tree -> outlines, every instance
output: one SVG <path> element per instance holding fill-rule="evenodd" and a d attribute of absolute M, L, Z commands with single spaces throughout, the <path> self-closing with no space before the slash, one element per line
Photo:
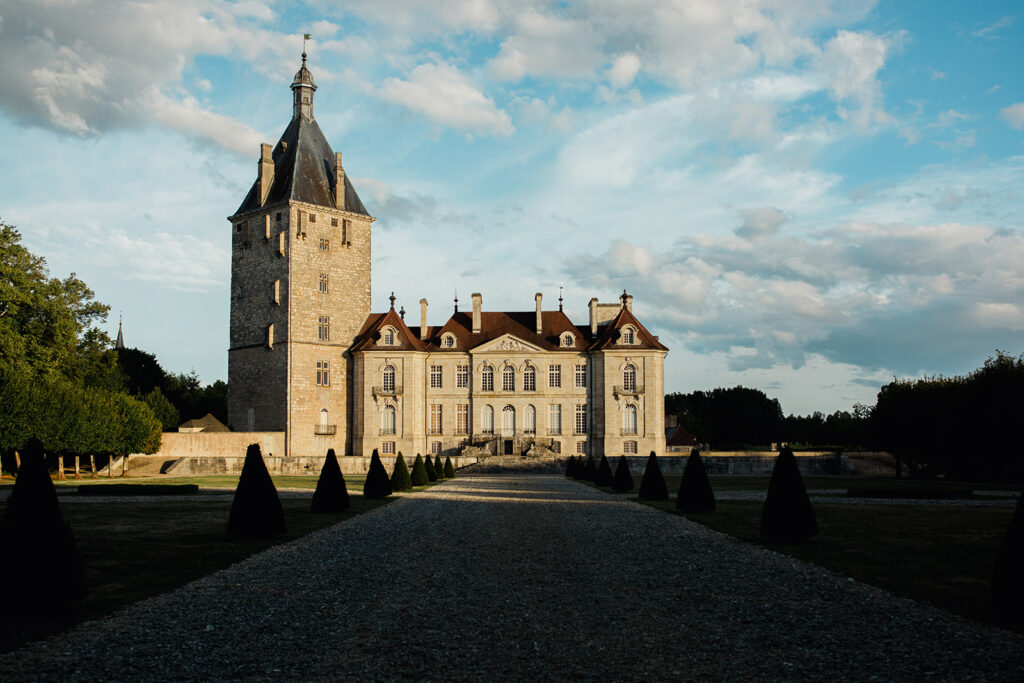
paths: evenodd
<path fill-rule="evenodd" d="M 697 449 L 692 449 L 687 461 L 676 500 L 676 508 L 687 513 L 704 513 L 714 511 L 716 504 L 712 488 L 702 459 Z"/>
<path fill-rule="evenodd" d="M 606 456 L 603 453 L 593 482 L 598 486 L 611 486 L 614 478 L 609 462 Z"/>
<path fill-rule="evenodd" d="M 1024 625 L 1024 491 L 1019 498 L 1011 521 L 998 553 L 992 581 L 992 604 L 998 620 L 1005 626 L 1018 627 Z"/>
<path fill-rule="evenodd" d="M 174 431 L 181 422 L 179 412 L 164 395 L 158 386 L 142 396 L 142 401 L 148 405 L 156 418 L 160 423 L 163 431 Z"/>
<path fill-rule="evenodd" d="M 377 449 L 374 449 L 371 456 L 371 461 L 364 484 L 363 493 L 364 497 L 372 499 L 380 498 L 384 498 L 392 494 L 392 488 L 390 480 L 381 460 Z"/>
<path fill-rule="evenodd" d="M 766 445 L 778 440 L 785 427 L 785 423 L 781 407 L 776 399 L 771 399 L 759 390 L 738 386 L 731 388 L 717 388 L 710 391 L 696 391 L 689 394 L 672 393 L 665 396 L 665 413 L 677 415 L 680 425 L 700 440 L 713 442 L 720 449 L 739 449 Z"/>
<path fill-rule="evenodd" d="M 424 458 L 424 464 L 425 470 L 427 474 L 429 482 L 436 482 L 438 478 L 436 471 L 434 467 L 432 459 L 429 454 Z"/>
<path fill-rule="evenodd" d="M 818 530 L 815 514 L 802 480 L 795 457 L 791 449 L 787 446 L 781 449 L 774 465 L 762 513 L 761 534 L 770 538 L 781 541 L 798 542 L 817 534 Z"/>
<path fill-rule="evenodd" d="M 444 473 L 446 479 L 451 479 L 455 478 L 455 470 L 452 462 L 450 456 L 446 456 L 446 459 L 444 465 Z"/>
<path fill-rule="evenodd" d="M 627 459 L 624 455 L 621 455 L 618 462 L 612 484 L 612 489 L 618 493 L 622 493 L 632 491 L 634 487 L 634 483 Z"/>
<path fill-rule="evenodd" d="M 565 477 L 574 477 L 574 472 L 576 457 L 571 455 L 566 461 L 565 472 Z"/>
<path fill-rule="evenodd" d="M 428 484 L 430 480 L 421 454 L 418 453 L 415 458 L 411 476 L 411 480 L 412 486 L 424 486 Z"/>
<path fill-rule="evenodd" d="M 412 488 L 412 483 L 410 473 L 402 454 L 399 450 L 395 463 L 391 477 L 392 488 L 394 492 L 398 492 L 408 490 Z"/>
<path fill-rule="evenodd" d="M 444 470 L 444 466 L 442 462 L 439 454 L 437 454 L 435 458 L 434 464 L 434 468 L 438 481 L 445 479 Z"/>
<path fill-rule="evenodd" d="M 583 478 L 588 481 L 592 481 L 595 479 L 597 470 L 593 455 L 594 454 L 589 454 L 585 462 Z"/>
<path fill-rule="evenodd" d="M 652 450 L 647 461 L 645 471 L 642 477 L 639 492 L 639 497 L 643 500 L 668 500 L 669 496 L 666 482 L 659 466 L 655 452 Z"/>
<path fill-rule="evenodd" d="M 230 511 L 227 529 L 228 537 L 234 539 L 257 539 L 269 538 L 285 532 L 285 518 L 277 491 L 262 456 L 260 445 L 255 443 L 248 446 L 245 459 Z"/>
<path fill-rule="evenodd" d="M 315 513 L 331 513 L 340 512 L 350 509 L 351 503 L 345 480 L 341 471 L 334 449 L 327 450 L 326 457 L 311 502 L 311 511 Z"/>
<path fill-rule="evenodd" d="M 5 600 L 22 610 L 50 604 L 80 599 L 87 594 L 84 567 L 72 532 L 62 516 L 55 489 L 48 472 L 41 442 L 36 438 L 31 438 L 22 453 L 22 465 L 0 522 L 0 547 L 4 548 L 5 558 L 0 564 L 0 585 L 7 587 Z"/>

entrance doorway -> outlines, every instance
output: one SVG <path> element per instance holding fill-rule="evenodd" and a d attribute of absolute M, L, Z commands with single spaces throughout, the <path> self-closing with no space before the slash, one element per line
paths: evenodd
<path fill-rule="evenodd" d="M 503 455 L 512 455 L 514 447 L 513 440 L 511 439 L 504 439 L 502 443 L 503 443 Z"/>

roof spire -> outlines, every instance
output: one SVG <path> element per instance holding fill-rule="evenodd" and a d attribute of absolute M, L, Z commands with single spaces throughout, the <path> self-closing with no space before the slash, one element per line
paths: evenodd
<path fill-rule="evenodd" d="M 393 291 L 392 292 L 389 298 L 390 302 L 390 306 L 391 310 L 394 310 L 394 304 L 396 300 L 396 298 Z"/>
<path fill-rule="evenodd" d="M 303 42 L 302 63 L 294 78 L 291 88 L 293 92 L 293 120 L 300 117 L 310 121 L 314 120 L 313 111 L 313 94 L 317 88 L 312 75 L 306 65 L 307 56 L 306 49 L 306 41 L 311 38 L 310 34 L 304 34 Z"/>
<path fill-rule="evenodd" d="M 122 349 L 126 348 L 123 337 L 122 322 L 123 324 L 122 316 L 119 311 L 119 326 L 115 346 L 116 349 Z"/>
<path fill-rule="evenodd" d="M 454 312 L 457 313 L 458 311 L 458 301 L 459 301 L 457 293 L 457 287 L 455 288 L 454 307 Z"/>
<path fill-rule="evenodd" d="M 559 290 L 559 299 L 558 297 L 559 305 L 559 312 L 563 311 L 563 297 L 562 295 L 563 291 L 563 287 L 564 286 L 560 285 Z"/>

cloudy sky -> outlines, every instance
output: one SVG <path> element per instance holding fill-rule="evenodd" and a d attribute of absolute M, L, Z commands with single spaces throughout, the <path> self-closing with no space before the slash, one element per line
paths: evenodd
<path fill-rule="evenodd" d="M 260 142 L 275 143 L 291 117 L 289 85 L 307 32 L 319 123 L 374 216 L 373 308 L 384 309 L 392 289 L 408 310 L 427 296 L 433 325 L 447 318 L 453 295 L 482 291 L 485 310 L 530 310 L 537 290 L 553 308 L 562 285 L 569 315 L 584 323 L 589 297 L 611 302 L 625 288 L 635 296 L 635 312 L 669 347 L 665 383 L 671 392 L 744 384 L 777 396 L 787 413 L 828 412 L 867 402 L 894 376 L 966 372 L 995 351 L 1024 352 L 1024 9 L 1017 3 L 701 0 L 434 0 L 355 0 L 344 2 L 0 0 L 0 218 L 19 227 L 29 248 L 46 258 L 54 276 L 76 271 L 112 309 L 111 333 L 122 311 L 128 344 L 154 352 L 169 371 L 196 370 L 205 382 L 226 377 L 230 229 L 227 221 L 254 180 Z"/>

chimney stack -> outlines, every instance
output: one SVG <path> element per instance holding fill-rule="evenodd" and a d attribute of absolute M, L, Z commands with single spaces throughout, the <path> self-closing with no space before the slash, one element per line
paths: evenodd
<path fill-rule="evenodd" d="M 539 292 L 535 294 L 536 310 L 536 332 L 539 336 L 542 332 L 542 293 Z"/>
<path fill-rule="evenodd" d="M 597 311 L 598 299 L 595 297 L 590 300 L 589 304 L 590 326 L 592 337 L 596 337 L 598 328 Z"/>
<path fill-rule="evenodd" d="M 628 311 L 632 312 L 633 295 L 626 295 L 625 305 Z"/>
<path fill-rule="evenodd" d="M 337 152 L 335 156 L 334 175 L 335 180 L 333 190 L 335 204 L 336 208 L 343 211 L 347 209 L 345 205 L 345 183 L 344 172 L 342 164 L 342 152 Z"/>
<path fill-rule="evenodd" d="M 427 316 L 428 302 L 425 298 L 421 298 L 420 303 L 421 314 L 420 337 L 421 340 L 426 340 L 428 336 Z"/>
<path fill-rule="evenodd" d="M 265 203 L 274 179 L 274 165 L 272 157 L 272 147 L 268 144 L 261 144 L 261 156 L 258 167 L 259 198 L 260 206 Z"/>
<path fill-rule="evenodd" d="M 481 319 L 482 297 L 481 293 L 472 293 L 472 331 L 475 335 L 481 332 Z"/>

